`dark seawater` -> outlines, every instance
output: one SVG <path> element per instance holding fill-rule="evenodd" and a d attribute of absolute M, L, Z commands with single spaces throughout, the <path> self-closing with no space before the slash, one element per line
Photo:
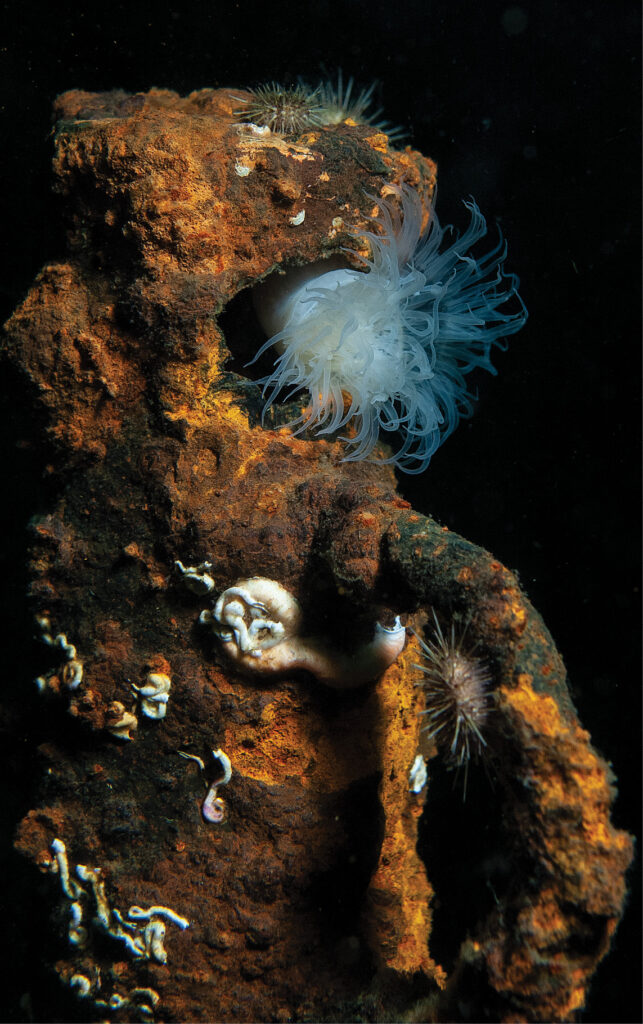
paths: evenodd
<path fill-rule="evenodd" d="M 351 2 L 281 3 L 113 3 L 107 7 L 8 1 L 0 54 L 4 188 L 1 193 L 5 264 L 0 283 L 3 320 L 11 312 L 44 262 L 62 254 L 63 238 L 50 194 L 50 106 L 54 95 L 69 88 L 144 90 L 155 84 L 186 92 L 195 88 L 314 78 L 323 64 L 332 74 L 340 66 L 363 86 L 378 78 L 377 97 L 390 121 L 408 129 L 410 143 L 439 162 L 438 210 L 442 222 L 467 223 L 460 200 L 473 195 L 492 226 L 496 218 L 509 244 L 508 269 L 519 273 L 530 318 L 526 327 L 495 360 L 499 377 L 480 376 L 478 411 L 443 445 L 423 477 L 402 477 L 401 489 L 414 505 L 492 552 L 513 570 L 544 617 L 565 659 L 581 720 L 618 774 L 620 795 L 613 815 L 616 824 L 640 835 L 640 606 L 639 464 L 640 321 L 639 13 L 631 3 L 569 2 Z M 48 501 L 39 451 L 16 447 L 16 440 L 39 429 L 16 403 L 16 382 L 3 380 L 2 431 L 4 481 L 2 562 L 5 683 L 17 693 L 36 673 L 25 601 L 25 524 Z M 29 984 L 22 955 L 19 895 L 12 888 L 11 832 L 29 804 L 29 778 L 20 765 L 22 737 L 11 736 L 1 746 L 9 761 L 3 772 L 0 845 L 3 921 L 18 921 L 0 930 L 7 949 L 0 954 L 8 978 L 0 998 L 0 1020 L 28 1020 L 18 1001 Z M 583 1021 L 640 1021 L 640 865 L 631 871 L 631 904 L 610 956 L 599 969 Z"/>

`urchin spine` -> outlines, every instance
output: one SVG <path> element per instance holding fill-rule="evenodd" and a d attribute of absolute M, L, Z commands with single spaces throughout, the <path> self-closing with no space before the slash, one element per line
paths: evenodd
<path fill-rule="evenodd" d="M 422 714 L 427 716 L 427 724 L 423 730 L 434 740 L 450 765 L 465 770 L 465 786 L 467 768 L 471 757 L 478 757 L 486 746 L 484 731 L 492 706 L 490 689 L 491 673 L 483 660 L 474 656 L 475 646 L 466 646 L 466 629 L 458 637 L 454 622 L 446 636 L 434 612 L 434 638 L 424 641 L 418 636 L 426 661 L 417 667 L 424 673 L 422 683 L 426 706 Z"/>
<path fill-rule="evenodd" d="M 234 111 L 234 115 L 238 120 L 269 128 L 274 133 L 285 136 L 296 135 L 312 127 L 319 126 L 322 122 L 320 118 L 321 107 L 317 90 L 311 90 L 302 85 L 283 87 L 276 82 L 272 82 L 247 90 L 249 97 L 235 97 L 243 103 L 243 107 Z"/>

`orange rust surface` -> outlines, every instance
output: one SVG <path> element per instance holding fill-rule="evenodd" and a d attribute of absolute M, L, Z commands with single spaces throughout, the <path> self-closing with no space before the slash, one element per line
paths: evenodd
<path fill-rule="evenodd" d="M 537 754 L 530 759 L 529 780 L 544 825 L 540 837 L 558 879 L 560 898 L 580 898 L 590 913 L 613 913 L 624 896 L 623 880 L 617 869 L 630 860 L 632 853 L 631 839 L 627 834 L 614 828 L 609 819 L 612 790 L 608 767 L 590 746 L 589 735 L 574 719 L 566 722 L 551 696 L 535 694 L 529 676 L 523 674 L 515 690 L 503 690 L 502 699 L 510 713 L 520 716 L 519 730 L 534 739 Z M 597 873 L 619 880 L 615 888 L 596 887 Z M 555 812 L 565 808 L 565 823 Z"/>
<path fill-rule="evenodd" d="M 520 772 L 530 806 L 516 805 L 517 822 L 531 821 L 527 847 L 548 881 L 523 904 L 515 924 L 521 940 L 519 947 L 489 935 L 483 952 L 490 978 L 497 991 L 526 1006 L 530 1000 L 538 1005 L 538 1019 L 562 1021 L 570 1019 L 585 1003 L 588 982 L 596 962 L 593 956 L 581 951 L 567 955 L 564 951 L 572 946 L 574 935 L 586 930 L 590 914 L 601 923 L 597 948 L 606 951 L 624 899 L 624 872 L 632 857 L 632 838 L 613 827 L 608 816 L 613 794 L 608 766 L 590 746 L 589 736 L 574 717 L 562 714 L 557 702 L 550 695 L 535 693 L 530 674 L 520 673 L 515 687 L 504 686 L 499 694 L 500 706 L 523 741 Z M 526 1011 L 523 1016 L 502 1018 L 527 1021 L 534 1018 Z M 550 981 L 544 983 L 543 968 Z"/>
<path fill-rule="evenodd" d="M 377 866 L 369 884 L 366 913 L 372 946 L 382 966 L 404 974 L 426 973 L 442 988 L 447 976 L 430 956 L 427 941 L 431 928 L 430 904 L 433 892 L 417 852 L 417 825 L 426 791 L 414 795 L 409 788 L 409 772 L 420 746 L 419 692 L 414 664 L 418 657 L 418 643 L 409 643 L 397 662 L 379 680 L 376 691 L 379 708 L 375 738 L 381 776 L 379 798 L 385 815 L 384 836 Z"/>

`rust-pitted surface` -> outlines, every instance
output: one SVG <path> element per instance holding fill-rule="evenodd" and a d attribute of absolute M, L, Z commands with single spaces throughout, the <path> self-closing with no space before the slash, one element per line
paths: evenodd
<path fill-rule="evenodd" d="M 443 987 L 446 976 L 430 957 L 427 941 L 431 923 L 430 903 L 432 890 L 416 850 L 417 820 L 422 811 L 423 793 L 411 796 L 409 774 L 404 768 L 412 765 L 421 742 L 418 732 L 422 705 L 415 666 L 419 658 L 419 646 L 414 637 L 398 660 L 379 681 L 377 687 L 378 713 L 374 736 L 381 775 L 379 797 L 384 815 L 384 833 L 376 869 L 371 878 L 365 905 L 370 937 L 379 966 L 389 968 L 403 975 L 421 971 L 434 978 L 438 986 Z"/>
<path fill-rule="evenodd" d="M 509 572 L 485 552 L 412 510 L 396 493 L 393 472 L 381 463 L 343 463 L 341 442 L 292 436 L 278 407 L 262 426 L 260 389 L 240 368 L 251 353 L 249 308 L 222 322 L 218 315 L 238 293 L 282 263 L 310 263 L 349 243 L 387 182 L 405 179 L 420 188 L 428 211 L 435 186 L 435 166 L 418 153 L 389 151 L 385 135 L 368 126 L 342 125 L 283 140 L 235 123 L 228 92 L 205 90 L 183 99 L 161 90 L 144 95 L 67 93 L 58 100 L 54 169 L 70 225 L 67 260 L 45 267 L 8 325 L 4 354 L 22 374 L 32 403 L 42 409 L 59 496 L 32 525 L 31 594 L 43 646 L 40 692 L 25 693 L 24 716 L 40 721 L 42 781 L 18 830 L 17 846 L 42 873 L 42 918 L 52 922 L 48 962 L 79 998 L 78 1015 L 121 1020 L 366 1020 L 399 1018 L 418 1000 L 427 1019 L 457 1019 L 463 991 L 476 993 L 473 1016 L 512 1020 L 567 1020 L 583 1004 L 586 985 L 620 918 L 632 841 L 609 822 L 613 780 L 576 720 L 561 661 L 544 626 Z M 222 590 L 253 575 L 277 580 L 301 602 L 305 634 L 346 660 L 397 614 L 421 631 L 432 610 L 465 621 L 494 670 L 495 706 L 488 761 L 503 805 L 503 844 L 513 875 L 494 912 L 478 922 L 448 977 L 431 943 L 433 886 L 415 844 L 436 748 L 420 733 L 422 696 L 416 639 L 378 681 L 354 690 L 330 690 L 303 673 L 270 678 L 236 672 L 216 637 L 197 619 Z M 102 925 L 87 882 L 78 898 L 86 935 L 70 943 L 71 907 L 52 848 L 55 838 L 64 843 L 72 880 L 79 864 L 99 871 L 108 905 Z M 189 927 L 166 922 L 165 960 L 136 950 L 144 928 L 117 922 L 131 908 L 170 907 Z M 223 770 L 211 751 L 229 756 L 233 776 L 218 791 L 226 809 L 221 824 L 203 820 L 202 801 Z M 146 718 L 138 691 L 156 673 L 171 681 L 165 718 Z M 195 594 L 174 564 L 208 565 L 215 592 Z M 411 793 L 408 774 L 418 752 L 430 761 L 427 789 Z"/>

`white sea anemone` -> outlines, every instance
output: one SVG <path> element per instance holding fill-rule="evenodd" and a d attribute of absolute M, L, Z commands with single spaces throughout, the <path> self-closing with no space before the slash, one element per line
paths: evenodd
<path fill-rule="evenodd" d="M 490 359 L 492 347 L 522 327 L 528 315 L 517 291 L 519 279 L 502 271 L 507 248 L 501 239 L 494 249 L 476 261 L 470 254 L 471 247 L 486 235 L 486 222 L 474 201 L 464 203 L 472 217 L 468 229 L 440 252 L 445 233 L 433 211 L 427 229 L 422 233 L 422 204 L 418 193 L 407 184 L 388 187 L 394 198 L 374 199 L 379 212 L 372 220 L 378 230 L 363 233 L 371 247 L 370 259 L 360 258 L 365 270 L 354 270 L 340 257 L 273 275 L 254 292 L 259 319 L 270 337 L 255 358 L 273 346 L 279 354 L 272 373 L 262 379 L 265 411 L 286 391 L 288 397 L 300 390 L 308 390 L 311 402 L 301 416 L 290 424 L 297 434 L 309 428 L 317 435 L 329 435 L 352 424 L 345 461 L 368 458 L 380 435 L 400 434 L 399 448 L 386 461 L 409 473 L 423 472 L 439 445 L 473 409 L 474 394 L 467 388 L 466 375 L 478 366 L 495 374 Z M 513 297 L 514 311 L 504 311 Z"/>
<path fill-rule="evenodd" d="M 391 125 L 389 121 L 378 119 L 384 110 L 380 107 L 373 111 L 369 111 L 377 84 L 374 80 L 368 88 L 354 91 L 354 80 L 352 75 L 344 87 L 342 69 L 338 69 L 336 84 L 327 79 L 320 82 L 315 91 L 320 107 L 318 115 L 322 125 L 338 125 L 349 119 L 359 124 L 368 124 L 386 134 L 390 143 L 397 143 L 405 137 L 406 133 L 401 127 Z"/>

